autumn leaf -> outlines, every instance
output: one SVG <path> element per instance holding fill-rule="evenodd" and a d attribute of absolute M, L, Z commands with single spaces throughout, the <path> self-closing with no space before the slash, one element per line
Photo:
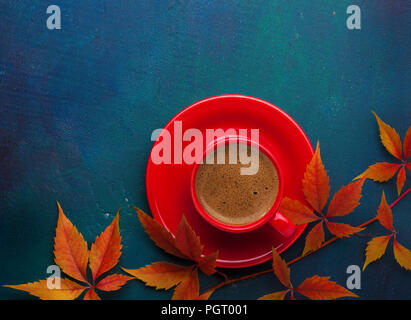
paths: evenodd
<path fill-rule="evenodd" d="M 348 290 L 332 281 L 329 280 L 329 277 L 321 277 L 316 275 L 303 281 L 300 286 L 295 289 L 299 293 L 313 300 L 328 300 L 335 299 L 343 297 L 358 297 L 357 295 Z"/>
<path fill-rule="evenodd" d="M 180 284 L 176 287 L 173 295 L 172 300 L 194 300 L 198 298 L 199 296 L 199 287 L 198 274 L 197 269 L 194 269 L 190 274 L 183 279 Z"/>
<path fill-rule="evenodd" d="M 387 150 L 389 152 L 395 157 L 400 160 L 402 160 L 402 144 L 399 136 L 397 132 L 391 127 L 380 119 L 374 111 L 371 113 L 373 113 L 377 120 L 379 127 L 381 141 L 384 146 Z"/>
<path fill-rule="evenodd" d="M 406 167 L 402 166 L 397 176 L 397 189 L 398 195 L 401 194 L 402 189 L 405 183 L 406 177 L 406 173 L 405 168 Z"/>
<path fill-rule="evenodd" d="M 307 235 L 306 238 L 305 246 L 303 251 L 303 255 L 311 251 L 318 249 L 324 241 L 324 232 L 323 223 L 322 221 L 317 224 L 317 225 L 313 227 Z"/>
<path fill-rule="evenodd" d="M 161 225 L 155 220 L 138 208 L 132 207 L 137 213 L 140 221 L 145 231 L 156 245 L 162 249 L 166 252 L 180 258 L 186 259 L 188 258 L 184 255 L 176 248 L 175 239 L 172 234 Z"/>
<path fill-rule="evenodd" d="M 86 242 L 83 237 L 76 228 L 65 215 L 59 203 L 57 202 L 59 212 L 59 216 L 56 231 L 55 242 L 54 247 L 55 263 L 60 266 L 63 272 L 75 279 L 87 283 L 86 275 L 86 271 L 88 260 L 88 247 Z"/>
<path fill-rule="evenodd" d="M 377 182 L 385 182 L 389 180 L 393 177 L 400 167 L 401 165 L 399 164 L 383 162 L 380 162 L 369 166 L 369 168 L 364 172 L 355 178 L 353 179 L 355 180 L 359 179 L 364 178 L 370 179 Z"/>
<path fill-rule="evenodd" d="M 181 266 L 175 264 L 164 262 L 156 262 L 138 269 L 128 269 L 122 268 L 125 272 L 146 283 L 146 285 L 155 287 L 157 289 L 165 289 L 167 290 L 174 286 L 178 285 L 182 281 L 190 274 L 193 268 L 192 266 L 187 267 Z"/>
<path fill-rule="evenodd" d="M 176 232 L 175 240 L 176 246 L 180 252 L 186 256 L 193 261 L 197 261 L 201 258 L 202 246 L 200 242 L 200 239 L 195 233 L 188 223 L 184 215 L 183 215 Z"/>
<path fill-rule="evenodd" d="M 121 238 L 119 228 L 119 217 L 120 209 L 116 216 L 113 220 L 111 224 L 96 238 L 95 242 L 91 246 L 89 263 L 92 271 L 93 281 L 95 281 L 99 276 L 113 268 L 118 262 L 121 252 L 122 245 L 121 244 Z"/>
<path fill-rule="evenodd" d="M 259 300 L 284 300 L 284 299 L 286 295 L 290 290 L 291 289 L 287 289 L 287 290 L 276 292 L 269 294 L 263 296 L 258 299 Z"/>
<path fill-rule="evenodd" d="M 211 275 L 215 273 L 216 271 L 215 267 L 216 263 L 216 260 L 218 256 L 218 251 L 206 256 L 203 256 L 199 259 L 198 264 L 199 267 L 201 271 L 207 275 Z"/>
<path fill-rule="evenodd" d="M 282 214 L 290 220 L 293 224 L 298 225 L 302 225 L 308 223 L 313 222 L 320 219 L 313 211 L 312 209 L 302 204 L 298 200 L 294 200 L 287 197 L 284 197 L 281 202 L 279 210 Z"/>
<path fill-rule="evenodd" d="M 404 149 L 404 160 L 407 160 L 411 155 L 411 126 L 410 126 L 407 131 L 404 138 L 403 151 Z"/>
<path fill-rule="evenodd" d="M 274 247 L 272 248 L 273 260 L 273 270 L 277 277 L 280 281 L 285 287 L 291 287 L 290 274 L 290 270 L 286 263 L 279 255 Z"/>
<path fill-rule="evenodd" d="M 326 217 L 342 216 L 346 215 L 350 213 L 360 204 L 359 201 L 361 198 L 362 187 L 365 180 L 365 177 L 355 182 L 353 182 L 346 186 L 343 186 L 339 191 L 335 193 L 328 207 Z"/>
<path fill-rule="evenodd" d="M 329 182 L 329 178 L 322 162 L 320 152 L 320 147 L 318 142 L 317 147 L 314 155 L 312 159 L 307 166 L 306 170 L 304 174 L 303 185 L 303 192 L 307 201 L 316 211 L 321 213 L 328 199 L 330 190 Z"/>
<path fill-rule="evenodd" d="M 326 224 L 329 231 L 336 236 L 340 238 L 344 237 L 348 237 L 363 230 L 364 230 L 364 228 L 354 227 L 347 224 L 334 222 L 326 221 Z"/>
<path fill-rule="evenodd" d="M 366 259 L 363 268 L 363 272 L 367 266 L 371 263 L 381 258 L 384 254 L 390 238 L 391 238 L 391 234 L 386 236 L 382 236 L 373 238 L 372 240 L 368 242 L 366 250 Z"/>
<path fill-rule="evenodd" d="M 214 292 L 214 290 L 209 290 L 200 295 L 196 298 L 193 300 L 208 300 L 210 297 Z"/>
<path fill-rule="evenodd" d="M 394 255 L 394 256 L 397 262 L 404 268 L 408 270 L 411 270 L 411 251 L 406 248 L 398 243 L 394 237 L 393 247 Z"/>
<path fill-rule="evenodd" d="M 66 278 L 57 278 L 58 277 L 54 278 L 54 284 L 60 283 L 60 289 L 49 289 L 47 285 L 48 280 L 41 280 L 36 282 L 18 285 L 4 285 L 4 287 L 12 288 L 18 290 L 25 291 L 43 300 L 72 300 L 78 297 L 78 296 L 87 288 L 83 286 Z"/>
<path fill-rule="evenodd" d="M 133 279 L 133 277 L 126 276 L 121 274 L 113 274 L 106 277 L 99 282 L 96 286 L 96 288 L 101 290 L 104 291 L 114 291 L 118 290 L 124 285 L 131 279 Z"/>
<path fill-rule="evenodd" d="M 86 293 L 84 297 L 84 300 L 101 300 L 101 299 L 97 294 L 94 289 L 89 289 Z"/>
<path fill-rule="evenodd" d="M 377 218 L 382 226 L 383 226 L 390 231 L 394 231 L 392 211 L 386 201 L 385 194 L 383 191 L 381 200 L 377 213 Z"/>

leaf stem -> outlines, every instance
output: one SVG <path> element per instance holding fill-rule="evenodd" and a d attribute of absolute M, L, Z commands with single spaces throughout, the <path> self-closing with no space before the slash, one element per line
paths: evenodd
<path fill-rule="evenodd" d="M 213 287 L 209 289 L 204 293 L 212 292 L 226 285 L 245 280 L 257 277 L 261 275 L 267 274 L 273 272 L 272 268 L 240 277 L 231 279 L 226 279 Z M 315 252 L 328 245 L 339 239 L 338 237 L 334 236 L 324 243 L 318 248 L 287 262 L 288 266 Z M 411 186 L 391 204 L 390 208 L 394 207 L 397 203 L 409 193 L 411 192 Z M 367 226 L 376 221 L 377 221 L 377 216 L 361 224 L 356 226 L 360 228 Z"/>

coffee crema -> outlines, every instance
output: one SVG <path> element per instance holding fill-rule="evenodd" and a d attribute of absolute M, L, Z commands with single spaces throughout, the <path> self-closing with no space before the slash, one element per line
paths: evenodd
<path fill-rule="evenodd" d="M 240 169 L 248 166 L 240 163 L 238 154 L 234 164 L 229 164 L 229 149 L 228 144 L 217 147 L 214 151 L 215 157 L 220 148 L 225 148 L 225 164 L 217 164 L 217 160 L 212 164 L 200 164 L 195 179 L 195 192 L 200 204 L 207 213 L 220 222 L 231 225 L 245 225 L 256 221 L 263 217 L 273 206 L 277 197 L 279 190 L 279 182 L 278 173 L 273 163 L 267 155 L 258 149 L 259 163 L 259 167 L 257 173 L 253 175 L 240 175 Z M 257 148 L 248 144 L 248 151 L 252 148 Z"/>

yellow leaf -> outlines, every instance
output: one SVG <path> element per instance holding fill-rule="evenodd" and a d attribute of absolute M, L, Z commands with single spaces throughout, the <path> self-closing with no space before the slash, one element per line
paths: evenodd
<path fill-rule="evenodd" d="M 382 236 L 373 238 L 372 240 L 368 242 L 366 250 L 366 259 L 363 267 L 363 271 L 371 262 L 373 262 L 381 258 L 384 254 L 391 235 L 386 235 L 388 236 Z"/>
<path fill-rule="evenodd" d="M 374 111 L 373 113 L 377 120 L 379 127 L 381 141 L 384 146 L 388 152 L 389 152 L 395 157 L 398 159 L 402 160 L 402 144 L 399 136 L 397 132 L 391 127 L 380 119 Z"/>
<path fill-rule="evenodd" d="M 390 180 L 401 166 L 400 164 L 390 163 L 384 162 L 380 162 L 369 166 L 367 170 L 352 180 L 356 180 L 361 178 L 365 178 L 370 179 L 377 182 L 384 182 Z"/>
<path fill-rule="evenodd" d="M 393 247 L 394 251 L 394 255 L 397 262 L 404 268 L 408 270 L 411 270 L 411 251 L 401 245 L 394 238 L 394 243 Z"/>
<path fill-rule="evenodd" d="M 291 290 L 289 289 L 287 290 L 276 292 L 262 296 L 263 297 L 258 298 L 258 300 L 284 300 L 286 294 Z"/>

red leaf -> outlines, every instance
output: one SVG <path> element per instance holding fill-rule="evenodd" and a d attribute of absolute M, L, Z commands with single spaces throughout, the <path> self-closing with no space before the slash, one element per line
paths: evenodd
<path fill-rule="evenodd" d="M 95 242 L 91 246 L 89 263 L 92 271 L 93 281 L 95 281 L 99 276 L 113 268 L 118 262 L 121 252 L 122 245 L 121 244 L 121 238 L 119 228 L 119 217 L 120 209 L 116 216 L 113 220 L 111 224 L 96 238 Z"/>
<path fill-rule="evenodd" d="M 377 219 L 379 220 L 380 224 L 386 228 L 391 231 L 395 231 L 393 225 L 393 218 L 391 209 L 387 203 L 385 198 L 385 194 L 383 191 L 382 196 L 382 197 L 377 213 Z"/>
<path fill-rule="evenodd" d="M 404 152 L 404 160 L 411 156 L 411 126 L 410 126 L 407 131 L 404 140 L 404 146 L 403 144 Z"/>
<path fill-rule="evenodd" d="M 303 251 L 303 255 L 313 250 L 315 250 L 319 248 L 324 241 L 324 234 L 323 223 L 322 221 L 317 224 L 317 225 L 313 227 L 307 235 L 306 238 L 305 246 Z"/>
<path fill-rule="evenodd" d="M 199 237 L 195 233 L 188 223 L 184 215 L 183 215 L 178 227 L 176 234 L 176 238 L 175 240 L 176 246 L 178 250 L 190 259 L 194 261 L 198 261 L 201 257 L 202 247 Z"/>
<path fill-rule="evenodd" d="M 360 204 L 359 201 L 361 198 L 362 187 L 365 180 L 365 178 L 361 179 L 351 183 L 346 186 L 343 186 L 340 190 L 336 192 L 328 207 L 327 213 L 327 217 L 342 216 L 346 215 L 350 213 Z"/>
<path fill-rule="evenodd" d="M 215 273 L 217 271 L 215 270 L 216 260 L 218 255 L 218 251 L 215 252 L 207 256 L 203 256 L 199 259 L 198 264 L 199 267 L 201 271 L 207 275 L 211 275 Z"/>
<path fill-rule="evenodd" d="M 101 300 L 101 299 L 93 289 L 89 289 L 86 293 L 84 297 L 84 300 Z"/>
<path fill-rule="evenodd" d="M 359 179 L 364 177 L 365 178 L 370 179 L 377 182 L 384 182 L 390 180 L 394 175 L 397 172 L 398 168 L 402 165 L 398 164 L 384 162 L 380 162 L 382 163 L 377 163 L 372 165 L 364 172 L 360 175 L 353 179 L 354 180 Z"/>
<path fill-rule="evenodd" d="M 389 152 L 395 157 L 398 159 L 402 160 L 402 146 L 400 138 L 397 132 L 387 124 L 382 121 L 376 114 L 374 111 L 373 113 L 377 120 L 379 126 L 380 134 L 381 141 L 384 146 L 388 152 Z"/>
<path fill-rule="evenodd" d="M 88 247 L 86 242 L 81 234 L 65 215 L 59 203 L 57 202 L 59 213 L 58 223 L 57 224 L 54 248 L 55 261 L 65 273 L 73 278 L 87 283 L 86 275 L 86 271 L 88 260 Z"/>
<path fill-rule="evenodd" d="M 99 282 L 96 286 L 96 288 L 105 291 L 114 291 L 118 290 L 124 285 L 131 279 L 133 279 L 133 277 L 126 276 L 121 274 L 113 274 L 106 277 Z"/>
<path fill-rule="evenodd" d="M 319 218 L 313 211 L 312 209 L 302 204 L 297 200 L 289 199 L 291 198 L 284 197 L 281 202 L 280 206 L 279 211 L 293 223 L 296 225 L 300 225 L 312 222 L 318 220 Z"/>
<path fill-rule="evenodd" d="M 398 174 L 397 179 L 397 191 L 399 196 L 401 193 L 401 191 L 405 183 L 406 177 L 406 173 L 405 168 L 406 167 L 402 166 Z"/>
<path fill-rule="evenodd" d="M 329 182 L 329 178 L 321 160 L 320 149 L 319 143 L 317 143 L 317 148 L 315 153 L 312 159 L 306 168 L 303 181 L 303 191 L 306 199 L 310 204 L 317 212 L 321 212 L 325 205 L 328 199 L 330 190 Z"/>
<path fill-rule="evenodd" d="M 382 236 L 373 238 L 372 240 L 368 242 L 366 250 L 366 259 L 363 267 L 363 271 L 371 262 L 373 262 L 381 258 L 381 256 L 385 253 L 387 245 L 391 236 L 392 235 L 388 235 L 386 236 Z"/>
<path fill-rule="evenodd" d="M 175 289 L 174 294 L 172 298 L 172 300 L 193 300 L 198 299 L 199 295 L 199 288 L 198 273 L 196 269 L 188 275 L 184 279 Z"/>
<path fill-rule="evenodd" d="M 335 299 L 343 297 L 358 297 L 357 295 L 348 290 L 332 281 L 329 281 L 329 277 L 322 277 L 315 275 L 314 277 L 308 278 L 295 290 L 305 296 L 313 300 L 328 300 Z"/>
<path fill-rule="evenodd" d="M 272 248 L 273 258 L 273 270 L 277 277 L 283 285 L 289 288 L 291 287 L 290 276 L 290 270 L 286 262 L 282 259 L 281 258 L 274 247 Z"/>
<path fill-rule="evenodd" d="M 330 232 L 336 236 L 340 238 L 344 237 L 348 237 L 355 233 L 362 231 L 365 228 L 360 228 L 351 226 L 347 224 L 342 223 L 338 223 L 326 221 L 326 224 Z"/>

